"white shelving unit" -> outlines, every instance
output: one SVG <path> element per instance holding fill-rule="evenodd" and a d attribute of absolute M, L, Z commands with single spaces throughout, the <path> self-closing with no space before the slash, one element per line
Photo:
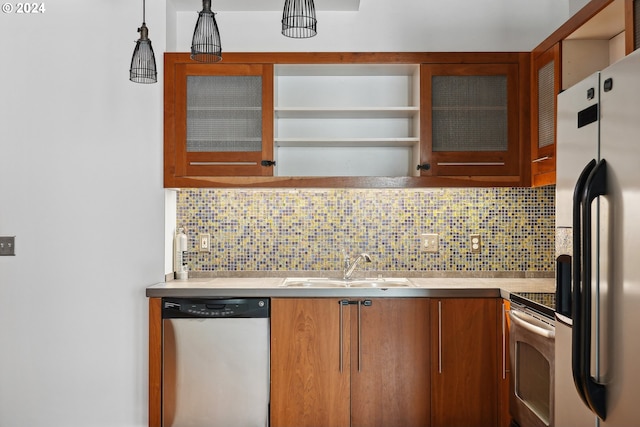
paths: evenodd
<path fill-rule="evenodd" d="M 274 97 L 275 111 L 274 140 L 275 176 L 418 176 L 416 167 L 419 163 L 420 149 L 419 138 L 420 106 L 419 65 L 335 64 L 307 64 L 303 65 L 276 65 L 274 75 Z"/>

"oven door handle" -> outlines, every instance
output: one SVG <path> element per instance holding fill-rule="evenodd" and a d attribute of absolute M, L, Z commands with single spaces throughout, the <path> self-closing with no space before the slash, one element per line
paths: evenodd
<path fill-rule="evenodd" d="M 579 331 L 581 342 L 581 361 L 583 388 L 586 399 L 593 412 L 604 421 L 606 417 L 606 386 L 598 382 L 591 375 L 591 349 L 592 327 L 592 273 L 593 269 L 592 242 L 592 223 L 591 204 L 596 198 L 607 194 L 607 162 L 603 159 L 598 162 L 586 181 L 582 203 L 583 228 L 582 261 L 583 276 L 581 306 L 581 323 Z"/>
<path fill-rule="evenodd" d="M 525 313 L 516 310 L 512 308 L 509 312 L 509 315 L 512 322 L 521 327 L 529 331 L 548 339 L 555 339 L 555 329 L 551 325 L 547 328 L 539 325 L 536 323 L 543 323 L 537 320 L 533 317 Z"/>

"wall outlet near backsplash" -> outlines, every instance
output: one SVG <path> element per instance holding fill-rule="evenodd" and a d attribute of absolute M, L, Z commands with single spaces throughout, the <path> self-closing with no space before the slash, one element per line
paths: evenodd
<path fill-rule="evenodd" d="M 480 234 L 470 234 L 469 237 L 470 245 L 471 249 L 471 253 L 476 254 L 480 254 L 482 251 L 481 247 L 482 245 Z"/>

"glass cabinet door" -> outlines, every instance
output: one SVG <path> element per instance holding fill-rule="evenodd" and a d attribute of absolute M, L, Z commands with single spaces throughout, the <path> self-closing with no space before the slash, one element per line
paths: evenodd
<path fill-rule="evenodd" d="M 421 75 L 423 111 L 422 142 L 422 170 L 424 175 L 517 175 L 519 171 L 518 155 L 519 151 L 518 90 L 518 67 L 514 64 L 425 64 Z"/>
<path fill-rule="evenodd" d="M 165 70 L 165 168 L 173 168 L 174 177 L 221 176 L 269 176 L 273 174 L 273 66 L 268 64 L 203 64 L 190 61 L 164 65 L 173 69 Z"/>

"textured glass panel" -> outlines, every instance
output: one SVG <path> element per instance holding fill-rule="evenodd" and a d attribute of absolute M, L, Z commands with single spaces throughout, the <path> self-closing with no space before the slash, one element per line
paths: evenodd
<path fill-rule="evenodd" d="M 432 81 L 432 91 L 433 121 L 432 125 L 433 151 L 506 151 L 508 143 L 507 78 L 503 74 L 496 76 L 433 76 Z"/>
<path fill-rule="evenodd" d="M 634 50 L 640 48 L 640 3 L 638 0 L 634 0 L 633 4 L 634 26 Z"/>
<path fill-rule="evenodd" d="M 260 76 L 188 76 L 187 81 L 187 152 L 214 152 L 261 151 L 262 143 L 262 81 Z"/>
<path fill-rule="evenodd" d="M 555 95 L 554 92 L 554 61 L 551 61 L 538 71 L 538 147 L 541 148 L 554 144 L 555 135 L 554 126 Z"/>

